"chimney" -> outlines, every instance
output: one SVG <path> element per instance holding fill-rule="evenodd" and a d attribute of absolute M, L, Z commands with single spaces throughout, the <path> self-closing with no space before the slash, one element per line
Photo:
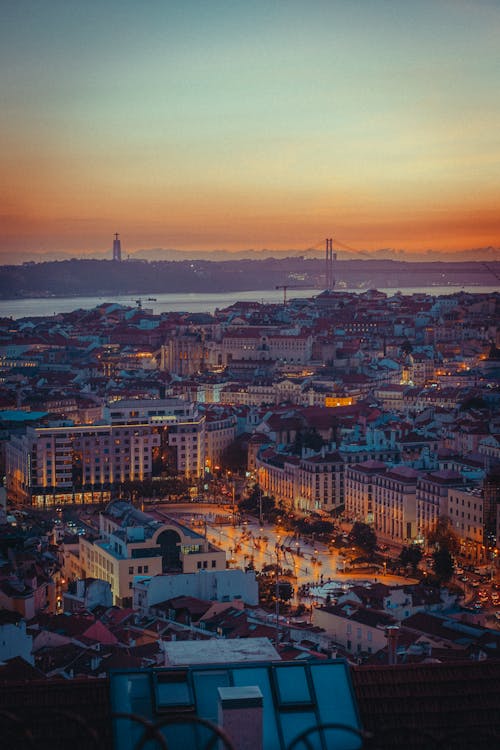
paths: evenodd
<path fill-rule="evenodd" d="M 244 686 L 242 687 L 218 687 L 218 724 L 228 735 L 232 742 L 235 750 L 263 750 L 263 697 L 259 686 Z"/>
<path fill-rule="evenodd" d="M 399 631 L 399 626 L 395 625 L 387 626 L 385 630 L 385 634 L 387 639 L 388 651 L 388 664 L 393 665 L 397 664 L 397 646 Z"/>

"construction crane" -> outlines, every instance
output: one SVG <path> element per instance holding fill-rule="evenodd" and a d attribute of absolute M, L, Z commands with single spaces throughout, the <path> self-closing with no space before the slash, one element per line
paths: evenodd
<path fill-rule="evenodd" d="M 283 303 L 284 307 L 286 307 L 287 301 L 287 289 L 305 289 L 309 287 L 302 285 L 291 285 L 287 284 L 285 285 L 276 285 L 275 289 L 282 289 L 283 291 Z"/>

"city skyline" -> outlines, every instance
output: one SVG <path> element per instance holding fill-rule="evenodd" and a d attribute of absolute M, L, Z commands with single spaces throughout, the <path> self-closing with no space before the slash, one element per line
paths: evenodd
<path fill-rule="evenodd" d="M 89 254 L 104 252 L 118 226 L 127 253 L 152 246 L 185 250 L 310 249 L 331 236 L 366 251 L 386 247 L 420 252 L 430 248 L 447 251 L 499 245 L 498 174 L 500 104 L 495 96 L 500 10 L 495 3 L 441 0 L 410 6 L 391 1 L 343 3 L 339 2 L 235 3 L 111 2 L 80 5 L 52 0 L 43 4 L 27 1 L 4 7 L 0 51 L 4 88 L 1 167 L 3 175 L 0 253 L 9 263 L 24 254 L 64 253 Z"/>

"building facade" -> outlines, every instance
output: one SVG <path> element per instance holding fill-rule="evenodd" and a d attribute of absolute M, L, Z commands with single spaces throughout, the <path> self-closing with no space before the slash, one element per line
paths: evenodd
<path fill-rule="evenodd" d="M 132 602 L 134 578 L 144 576 L 152 577 L 167 573 L 192 573 L 205 570 L 216 571 L 226 569 L 226 556 L 224 551 L 217 548 L 204 537 L 173 519 L 158 520 L 151 515 L 141 512 L 128 503 L 115 500 L 100 517 L 100 533 L 97 539 L 80 537 L 78 550 L 80 578 L 96 578 L 110 583 L 114 603 L 120 606 L 131 606 Z M 68 570 L 75 567 L 73 562 L 67 562 Z"/>

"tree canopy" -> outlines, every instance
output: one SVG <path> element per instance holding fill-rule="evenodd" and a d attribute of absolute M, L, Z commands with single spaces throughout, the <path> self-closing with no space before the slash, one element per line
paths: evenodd
<path fill-rule="evenodd" d="M 433 569 L 434 573 L 440 582 L 446 582 L 450 580 L 453 575 L 454 567 L 453 559 L 448 549 L 441 547 L 433 552 Z"/>
<path fill-rule="evenodd" d="M 373 554 L 377 545 L 377 538 L 373 528 L 369 525 L 358 521 L 354 523 L 349 536 L 350 541 L 370 554 Z"/>
<path fill-rule="evenodd" d="M 422 552 L 421 547 L 415 544 L 411 544 L 413 545 L 403 547 L 399 555 L 399 559 L 402 565 L 407 566 L 411 566 L 412 570 L 415 572 L 422 557 Z"/>
<path fill-rule="evenodd" d="M 429 543 L 436 548 L 448 550 L 452 555 L 460 551 L 460 541 L 458 536 L 454 530 L 451 520 L 446 516 L 441 516 L 436 523 L 435 527 L 429 532 L 427 538 Z"/>

